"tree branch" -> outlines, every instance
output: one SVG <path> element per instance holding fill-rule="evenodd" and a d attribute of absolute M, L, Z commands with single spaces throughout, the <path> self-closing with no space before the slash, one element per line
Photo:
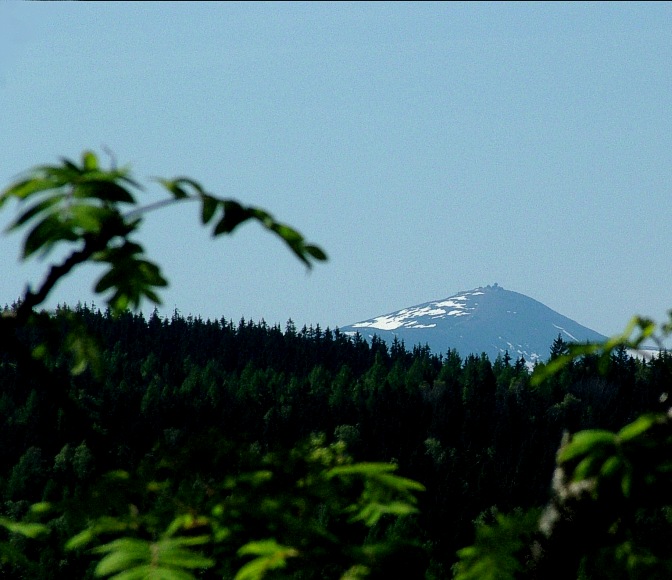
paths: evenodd
<path fill-rule="evenodd" d="M 81 250 L 73 252 L 70 256 L 59 265 L 52 266 L 37 292 L 33 292 L 29 286 L 26 290 L 25 295 L 15 315 L 17 324 L 22 324 L 27 321 L 30 316 L 33 312 L 34 308 L 43 302 L 60 279 L 66 275 L 77 265 L 87 261 L 93 254 L 104 249 L 116 233 L 111 233 L 104 235 L 102 232 L 96 236 L 86 237 L 84 246 Z"/>

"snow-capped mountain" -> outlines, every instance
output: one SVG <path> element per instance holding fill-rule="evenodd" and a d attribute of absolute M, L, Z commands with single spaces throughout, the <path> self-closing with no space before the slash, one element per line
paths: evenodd
<path fill-rule="evenodd" d="M 551 344 L 559 335 L 568 342 L 604 341 L 607 337 L 560 314 L 534 299 L 495 284 L 459 293 L 447 298 L 417 305 L 340 328 L 342 332 L 349 334 L 360 333 L 367 341 L 375 334 L 390 344 L 396 336 L 409 349 L 418 344 L 423 345 L 428 344 L 434 354 L 445 353 L 449 348 L 457 350 L 462 357 L 485 352 L 492 361 L 507 350 L 514 361 L 521 356 L 529 363 L 549 358 Z"/>

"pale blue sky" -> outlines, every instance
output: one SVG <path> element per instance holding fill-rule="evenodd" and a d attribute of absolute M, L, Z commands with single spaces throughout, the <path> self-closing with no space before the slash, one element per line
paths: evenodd
<path fill-rule="evenodd" d="M 326 249 L 332 259 L 309 273 L 274 239 L 256 226 L 247 226 L 231 238 L 213 241 L 199 225 L 197 206 L 164 211 L 148 217 L 142 239 L 171 282 L 162 309 L 213 318 L 246 319 L 340 326 L 493 282 L 534 298 L 605 335 L 620 331 L 634 312 L 662 319 L 672 304 L 672 114 L 672 3 L 240 3 L 10 3 L 0 4 L 0 182 L 4 188 L 20 170 L 64 156 L 76 157 L 85 148 L 113 150 L 121 163 L 130 163 L 138 177 L 189 175 L 216 193 L 264 207 Z M 28 281 L 36 282 L 48 263 L 18 265 L 20 236 L 0 237 L 0 303 L 13 302 Z M 91 302 L 96 272 L 87 270 L 58 286 L 51 303 Z M 16 214 L 2 210 L 0 228 Z"/>

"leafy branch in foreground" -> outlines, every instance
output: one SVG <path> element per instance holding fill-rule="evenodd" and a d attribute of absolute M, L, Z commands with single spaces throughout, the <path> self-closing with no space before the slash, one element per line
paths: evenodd
<path fill-rule="evenodd" d="M 201 184 L 191 178 L 181 177 L 171 180 L 160 178 L 155 180 L 170 194 L 169 198 L 144 206 L 139 206 L 136 197 L 144 190 L 126 168 L 102 168 L 96 155 L 86 150 L 79 164 L 64 157 L 59 165 L 39 165 L 6 189 L 0 195 L 0 208 L 11 199 L 17 200 L 22 212 L 8 227 L 6 231 L 28 230 L 22 247 L 22 259 L 26 260 L 36 255 L 45 257 L 57 246 L 75 247 L 60 264 L 53 265 L 36 291 L 28 288 L 16 313 L 20 321 L 25 320 L 35 307 L 43 302 L 58 281 L 79 265 L 89 261 L 104 264 L 109 268 L 95 284 L 95 293 L 111 293 L 106 302 L 115 313 L 130 307 L 137 308 L 143 298 L 159 304 L 158 288 L 168 285 L 159 267 L 145 256 L 143 247 L 130 237 L 137 232 L 145 213 L 177 202 L 190 201 L 201 203 L 201 221 L 205 226 L 213 222 L 212 236 L 230 234 L 240 225 L 250 220 L 256 221 L 283 241 L 300 261 L 310 268 L 315 261 L 324 261 L 328 257 L 320 247 L 307 243 L 301 234 L 289 226 L 279 222 L 267 211 L 253 206 L 244 206 L 235 200 L 220 198 L 205 190 Z"/>
<path fill-rule="evenodd" d="M 566 344 L 565 351 L 544 364 L 540 364 L 536 366 L 530 382 L 532 386 L 538 386 L 558 373 L 576 359 L 586 356 L 598 356 L 598 368 L 603 374 L 606 370 L 612 353 L 621 348 L 629 349 L 636 351 L 642 347 L 646 341 L 653 341 L 659 349 L 664 350 L 664 342 L 672 333 L 672 310 L 669 314 L 669 321 L 658 328 L 652 319 L 636 316 L 632 318 L 623 332 L 610 338 L 603 342 L 581 344 L 577 343 Z"/>
<path fill-rule="evenodd" d="M 539 516 L 537 509 L 521 514 L 504 515 L 497 514 L 495 525 L 481 524 L 476 530 L 476 537 L 474 545 L 463 548 L 457 553 L 460 560 L 456 568 L 455 580 L 514 580 L 524 569 L 524 556 L 534 535 L 535 526 Z"/>
<path fill-rule="evenodd" d="M 0 568 L 3 563 L 11 562 L 26 565 L 26 558 L 12 540 L 12 536 L 32 539 L 41 538 L 49 534 L 50 528 L 46 525 L 34 520 L 41 515 L 49 511 L 51 507 L 48 503 L 42 502 L 31 506 L 26 518 L 22 521 L 15 521 L 6 517 L 0 517 L 0 528 L 5 530 L 10 536 L 9 541 L 0 541 Z"/>
<path fill-rule="evenodd" d="M 667 543 L 651 540 L 651 526 L 661 530 L 665 538 L 672 534 L 672 502 L 668 494 L 672 484 L 672 409 L 666 413 L 646 413 L 615 432 L 603 429 L 589 429 L 565 435 L 557 453 L 550 498 L 540 516 L 534 509 L 521 516 L 501 516 L 494 525 L 477 527 L 475 544 L 458 551 L 457 580 L 473 578 L 629 578 L 668 578 L 672 572 L 672 560 Z M 667 356 L 663 347 L 664 340 L 672 334 L 672 310 L 669 323 L 657 326 L 648 318 L 634 317 L 624 332 L 602 343 L 567 345 L 565 352 L 536 367 L 530 384 L 540 386 L 579 357 L 595 357 L 599 371 L 605 374 L 614 352 L 624 349 L 638 350 L 646 341 L 654 341 L 661 350 L 660 356 Z M 667 393 L 661 393 L 661 402 L 667 399 Z"/>
<path fill-rule="evenodd" d="M 102 517 L 91 521 L 88 527 L 69 540 L 65 548 L 80 551 L 103 536 L 125 534 L 90 550 L 91 554 L 104 556 L 96 563 L 95 574 L 100 577 L 123 578 L 131 577 L 194 578 L 195 571 L 211 568 L 220 576 L 233 577 L 237 580 L 260 580 L 270 573 L 279 578 L 303 577 L 364 578 L 381 568 L 392 551 L 402 546 L 420 551 L 419 547 L 403 538 L 365 542 L 368 531 L 377 526 L 383 528 L 393 520 L 416 512 L 416 493 L 425 490 L 420 483 L 395 475 L 396 465 L 380 463 L 353 463 L 342 442 L 326 445 L 323 436 L 316 436 L 286 453 L 272 453 L 263 458 L 260 470 L 226 478 L 221 482 L 209 482 L 207 497 L 199 504 L 188 503 L 172 521 L 160 523 L 150 511 L 144 516 L 132 508 L 126 518 Z M 150 482 L 146 487 L 147 496 L 159 502 L 175 493 L 171 486 L 178 482 Z"/>
<path fill-rule="evenodd" d="M 550 499 L 540 516 L 537 509 L 520 515 L 498 517 L 496 524 L 477 527 L 475 544 L 459 551 L 456 580 L 483 578 L 586 578 L 667 578 L 672 571 L 672 559 L 667 551 L 650 545 L 647 528 L 654 522 L 668 533 L 672 530 L 672 502 L 668 496 L 672 483 L 672 421 L 669 414 L 649 414 L 641 416 L 615 433 L 604 430 L 584 430 L 565 438 L 558 452 Z"/>

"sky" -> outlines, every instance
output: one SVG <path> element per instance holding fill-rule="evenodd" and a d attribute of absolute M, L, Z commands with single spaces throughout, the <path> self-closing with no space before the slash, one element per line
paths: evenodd
<path fill-rule="evenodd" d="M 264 208 L 328 252 L 329 261 L 308 271 L 279 241 L 256 224 L 244 225 L 230 237 L 213 239 L 200 224 L 198 206 L 181 205 L 147 215 L 138 239 L 169 280 L 160 313 L 231 319 L 338 327 L 492 283 L 525 294 L 603 334 L 619 333 L 635 313 L 663 321 L 672 305 L 672 3 L 384 3 L 227 3 L 2 2 L 0 10 L 0 188 L 8 186 L 24 170 L 92 149 L 107 163 L 107 149 L 145 185 L 148 203 L 162 194 L 151 177 L 192 176 L 214 194 Z M 38 285 L 51 261 L 19 262 L 22 234 L 0 234 L 0 304 L 14 302 L 28 284 Z M 104 298 L 92 293 L 99 271 L 85 266 L 57 286 L 46 305 L 86 303 L 104 307 Z M 16 216 L 16 205 L 0 210 L 0 230 Z"/>

